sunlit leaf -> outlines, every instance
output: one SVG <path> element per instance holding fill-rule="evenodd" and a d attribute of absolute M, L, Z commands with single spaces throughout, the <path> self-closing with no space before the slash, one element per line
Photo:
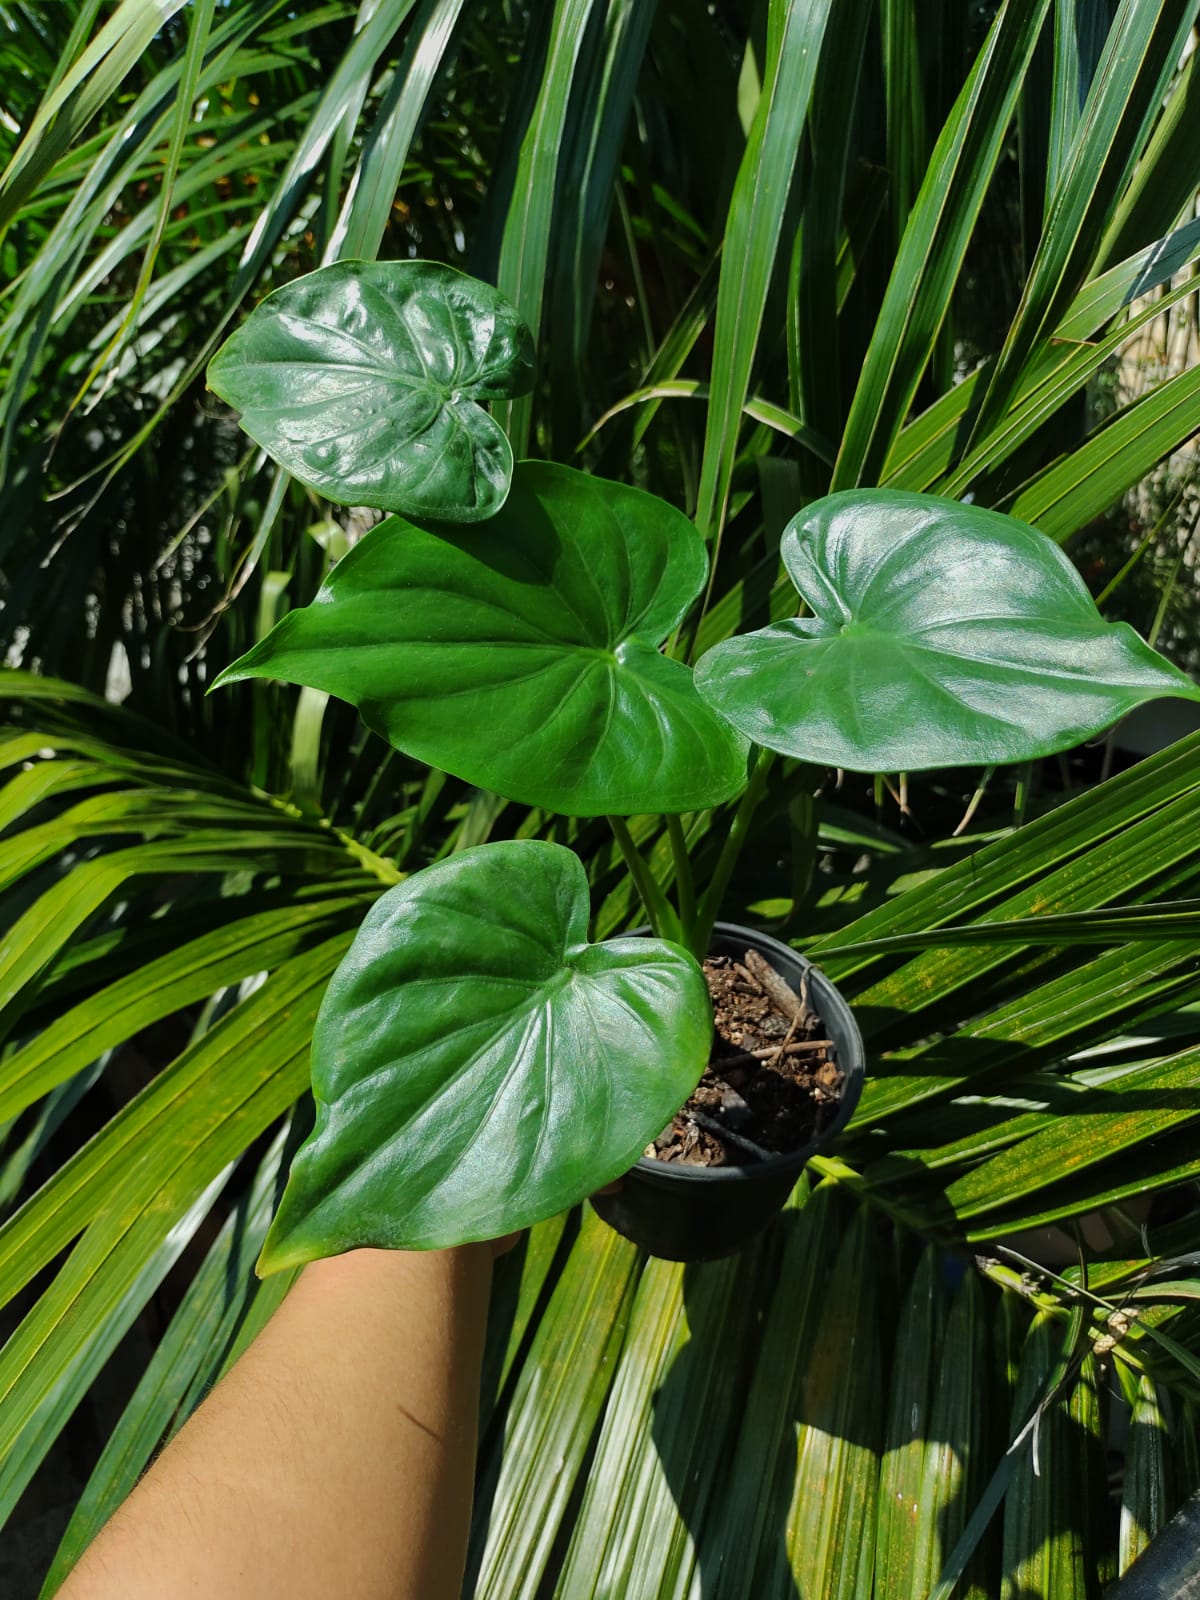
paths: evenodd
<path fill-rule="evenodd" d="M 780 546 L 788 572 L 813 613 L 716 645 L 697 665 L 696 682 L 702 694 L 747 736 L 770 748 L 809 761 L 866 772 L 1009 763 L 1044 755 L 1081 743 L 1145 700 L 1167 695 L 1200 699 L 1190 678 L 1155 654 L 1127 625 L 1104 622 L 1070 561 L 1038 531 L 994 512 L 948 500 L 882 491 L 852 491 L 817 502 L 794 519 Z"/>
<path fill-rule="evenodd" d="M 385 523 L 360 542 L 335 568 L 311 606 L 291 611 L 272 632 L 222 675 L 220 683 L 261 675 L 328 691 L 358 706 L 365 721 L 399 749 L 506 797 L 573 815 L 687 810 L 718 803 L 737 794 L 745 778 L 745 741 L 697 695 L 690 669 L 660 653 L 658 645 L 683 617 L 704 581 L 708 561 L 700 538 L 681 512 L 641 491 L 547 464 L 522 463 L 506 506 L 485 528 L 460 530 Z"/>
<path fill-rule="evenodd" d="M 511 304 L 494 289 L 437 262 L 405 261 L 380 263 L 340 262 L 308 275 L 269 295 L 210 363 L 210 387 L 241 412 L 242 428 L 295 476 L 333 501 L 469 523 L 490 517 L 505 502 L 513 460 L 506 435 L 479 402 L 526 392 L 533 380 L 533 353 L 530 333 Z"/>

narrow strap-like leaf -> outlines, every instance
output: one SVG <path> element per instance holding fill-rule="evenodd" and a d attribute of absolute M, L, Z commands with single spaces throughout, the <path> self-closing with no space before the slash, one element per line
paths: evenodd
<path fill-rule="evenodd" d="M 1200 97 L 1196 87 L 1200 80 L 1200 56 L 1193 50 L 1179 71 L 1158 122 L 1133 175 L 1113 211 L 1096 259 L 1101 266 L 1113 262 L 1166 232 L 1185 213 L 1194 197 L 1190 156 L 1200 138 Z"/>
<path fill-rule="evenodd" d="M 724 1446 L 737 1422 L 746 1371 L 729 1353 L 746 1348 L 755 1301 L 753 1286 L 762 1268 L 762 1254 L 687 1269 L 675 1263 L 651 1260 L 642 1276 L 571 1543 L 555 1592 L 563 1600 L 595 1600 L 618 1593 L 626 1600 L 684 1600 L 693 1591 L 697 1539 L 726 1459 Z"/>
<path fill-rule="evenodd" d="M 901 1308 L 896 1330 L 879 1478 L 874 1586 L 875 1600 L 907 1600 L 918 1592 L 913 1580 L 921 1537 L 929 1538 L 923 1522 L 928 1513 L 926 1485 L 926 1456 L 939 1447 L 931 1416 L 945 1310 L 941 1283 L 942 1261 L 939 1252 L 928 1246 L 921 1256 Z"/>
<path fill-rule="evenodd" d="M 1130 1374 L 1124 1383 L 1131 1393 L 1121 1499 L 1118 1574 L 1123 1575 L 1161 1529 L 1167 1520 L 1168 1496 L 1166 1473 L 1168 1430 L 1161 1406 L 1158 1388 L 1148 1373 Z"/>
<path fill-rule="evenodd" d="M 593 0 L 556 0 L 546 61 L 532 118 L 522 140 L 511 204 L 507 210 L 496 285 L 511 299 L 538 341 L 541 331 L 550 235 L 564 131 L 575 68 L 592 11 Z M 526 395 L 497 407 L 497 414 L 506 426 L 515 457 L 527 454 L 533 403 Z"/>
<path fill-rule="evenodd" d="M 882 1395 L 877 1295 L 887 1295 L 887 1279 L 879 1270 L 876 1218 L 864 1206 L 852 1222 L 830 1271 L 819 1324 L 807 1356 L 802 1405 L 797 1417 L 795 1478 L 787 1522 L 786 1547 L 790 1577 L 800 1594 L 829 1596 L 829 1600 L 863 1600 L 870 1593 L 875 1554 L 871 1532 L 876 1523 Z M 779 1567 L 771 1552 L 762 1552 L 756 1572 L 756 1593 L 790 1596 L 791 1582 L 779 1583 Z"/>
<path fill-rule="evenodd" d="M 1113 199 L 1122 191 L 1162 104 L 1166 87 L 1179 62 L 1196 14 L 1195 0 L 1122 0 L 1094 75 L 1085 106 L 1075 126 L 1072 142 L 1022 299 L 1008 333 L 975 424 L 976 437 L 982 436 L 998 419 L 1010 403 L 1030 353 L 1061 317 L 1095 260 Z"/>
<path fill-rule="evenodd" d="M 770 0 L 767 57 L 761 93 L 735 187 L 726 224 L 716 322 L 709 407 L 696 519 L 701 532 L 711 537 L 723 523 L 729 494 L 742 408 L 747 395 L 788 196 L 832 0 Z"/>
<path fill-rule="evenodd" d="M 254 1127 L 252 1139 L 306 1087 L 311 1031 L 322 992 L 350 938 L 343 934 L 282 965 L 267 981 L 173 1060 L 81 1149 L 63 1163 L 32 1197 L 0 1228 L 0 1298 L 7 1301 L 112 1204 L 114 1194 L 132 1208 L 151 1201 L 172 1160 L 190 1161 L 215 1129 Z M 229 1160 L 245 1147 L 235 1142 Z"/>
<path fill-rule="evenodd" d="M 163 1436 L 179 1416 L 184 1397 L 199 1376 L 203 1389 L 211 1386 L 239 1312 L 256 1291 L 253 1264 L 275 1203 L 287 1130 L 283 1128 L 259 1164 L 250 1189 L 227 1218 L 190 1284 L 98 1460 L 58 1547 L 38 1600 L 49 1600 L 107 1520 L 133 1488 Z"/>
<path fill-rule="evenodd" d="M 877 482 L 892 443 L 907 415 L 949 305 L 983 199 L 1004 146 L 1020 87 L 1048 8 L 1048 0 L 1007 0 L 999 9 L 972 71 L 937 141 L 892 272 L 849 413 L 832 484 L 834 490 Z"/>
<path fill-rule="evenodd" d="M 786 1524 L 794 1489 L 796 1426 L 804 1414 L 808 1356 L 823 1303 L 819 1287 L 825 1284 L 843 1224 L 842 1198 L 833 1184 L 821 1187 L 799 1207 L 785 1211 L 780 1228 L 782 1240 L 775 1286 L 725 1486 L 700 1533 L 699 1570 L 722 1574 L 717 1593 L 724 1600 L 744 1594 L 760 1564 L 772 1566 L 778 1575 L 789 1571 L 780 1531 Z M 755 1595 L 769 1592 L 755 1587 Z"/>
<path fill-rule="evenodd" d="M 467 0 L 423 0 L 411 23 L 402 58 L 393 71 L 391 81 L 380 103 L 322 259 L 323 264 L 338 260 L 376 260 L 416 131 L 429 109 L 429 104 Z"/>
<path fill-rule="evenodd" d="M 587 1209 L 580 1231 L 529 1349 L 504 1417 L 503 1432 L 485 1458 L 477 1490 L 468 1565 L 467 1591 L 476 1600 L 534 1600 L 613 1377 L 639 1273 L 639 1252 Z M 554 1472 L 544 1470 L 547 1460 L 555 1463 Z"/>
<path fill-rule="evenodd" d="M 1153 467 L 1189 440 L 1200 427 L 1200 367 L 1191 367 L 1158 384 L 1092 434 L 1083 445 L 1039 474 L 1018 493 L 1008 509 L 1016 516 L 1034 523 L 1043 531 L 1062 543 L 1104 511 Z"/>

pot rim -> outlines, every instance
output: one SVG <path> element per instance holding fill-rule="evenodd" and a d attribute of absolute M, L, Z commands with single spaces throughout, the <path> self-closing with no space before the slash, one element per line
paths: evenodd
<path fill-rule="evenodd" d="M 686 1166 L 640 1156 L 631 1169 L 650 1181 L 668 1185 L 682 1183 L 745 1183 L 768 1177 L 778 1177 L 791 1168 L 799 1174 L 811 1157 L 832 1144 L 850 1120 L 859 1100 L 865 1075 L 865 1052 L 860 1032 L 847 1001 L 836 986 L 812 960 L 763 931 L 732 923 L 716 922 L 713 929 L 714 939 L 719 935 L 732 939 L 746 937 L 750 945 L 766 945 L 765 953 L 807 969 L 821 998 L 823 1020 L 830 1022 L 824 1008 L 832 1002 L 832 1009 L 843 1013 L 838 1017 L 839 1031 L 846 1033 L 850 1060 L 842 1062 L 840 1040 L 838 1065 L 845 1075 L 844 1092 L 834 1120 L 811 1141 L 796 1151 L 783 1153 L 767 1161 L 718 1167 Z M 636 934 L 648 934 L 652 931 L 647 927 L 631 930 Z"/>

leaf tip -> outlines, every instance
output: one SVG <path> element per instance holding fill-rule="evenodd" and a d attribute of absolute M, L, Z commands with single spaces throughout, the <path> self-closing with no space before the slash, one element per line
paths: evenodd
<path fill-rule="evenodd" d="M 319 1253 L 308 1251 L 293 1243 L 289 1243 L 286 1235 L 281 1239 L 276 1237 L 277 1218 L 270 1229 L 254 1266 L 255 1277 L 261 1281 L 277 1273 L 304 1266 L 319 1258 Z"/>
<path fill-rule="evenodd" d="M 221 671 L 208 686 L 205 692 L 206 696 L 233 683 L 241 681 L 252 674 L 239 671 L 239 665 L 236 661 Z"/>

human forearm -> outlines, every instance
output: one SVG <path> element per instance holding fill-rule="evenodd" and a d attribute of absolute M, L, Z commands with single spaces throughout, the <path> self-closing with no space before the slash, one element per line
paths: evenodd
<path fill-rule="evenodd" d="M 437 1600 L 458 1595 L 473 1473 L 479 1371 L 491 1273 L 491 1247 L 482 1245 L 426 1254 L 359 1251 L 308 1268 L 260 1337 L 177 1437 L 96 1542 L 61 1592 L 66 1600 L 171 1600 L 176 1595 L 208 1600 L 304 1600 L 343 1593 L 364 1600 Z"/>

